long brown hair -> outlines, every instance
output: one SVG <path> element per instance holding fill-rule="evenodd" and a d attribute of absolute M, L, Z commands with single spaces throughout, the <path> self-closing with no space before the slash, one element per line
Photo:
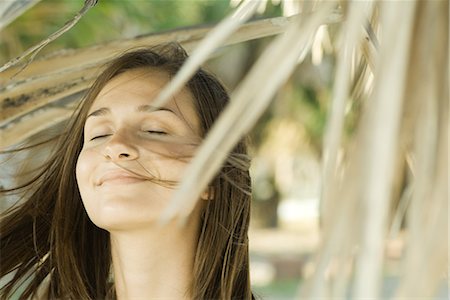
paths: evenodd
<path fill-rule="evenodd" d="M 58 138 L 53 153 L 37 175 L 27 183 L 17 187 L 0 191 L 4 196 L 11 192 L 26 191 L 24 201 L 3 213 L 0 223 L 1 252 L 0 277 L 13 273 L 12 278 L 0 290 L 2 298 L 9 298 L 20 285 L 25 286 L 20 299 L 36 296 L 40 286 L 47 277 L 48 283 L 47 298 L 84 299 L 99 299 L 112 298 L 110 278 L 111 258 L 108 232 L 95 226 L 89 218 L 82 203 L 75 176 L 76 162 L 83 145 L 83 130 L 88 111 L 97 95 L 106 83 L 119 74 L 137 68 L 149 68 L 163 71 L 172 76 L 177 72 L 187 57 L 185 52 L 177 43 L 154 48 L 139 49 L 128 52 L 113 60 L 92 85 L 62 134 Z M 235 147 L 228 160 L 210 185 L 214 192 L 212 201 L 206 201 L 201 216 L 201 228 L 195 257 L 191 293 L 194 299 L 252 299 L 249 275 L 248 233 L 251 193 L 251 187 L 246 143 L 243 139 Z M 228 93 L 220 82 L 212 75 L 201 68 L 186 85 L 193 96 L 202 131 L 202 137 L 206 134 L 229 100 Z"/>

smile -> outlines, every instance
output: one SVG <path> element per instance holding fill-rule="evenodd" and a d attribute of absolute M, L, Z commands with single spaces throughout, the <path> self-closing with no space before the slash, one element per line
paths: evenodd
<path fill-rule="evenodd" d="M 146 181 L 146 179 L 137 176 L 129 173 L 127 172 L 122 171 L 118 172 L 112 172 L 108 173 L 101 177 L 98 183 L 98 186 L 107 185 L 113 185 L 111 184 L 118 185 L 131 184 Z"/>

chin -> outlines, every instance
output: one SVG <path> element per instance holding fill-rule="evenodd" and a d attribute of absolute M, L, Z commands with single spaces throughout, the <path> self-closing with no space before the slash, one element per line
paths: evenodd
<path fill-rule="evenodd" d="M 123 212 L 115 214 L 116 213 L 105 213 L 91 217 L 90 218 L 93 223 L 98 227 L 110 232 L 115 231 L 126 231 L 139 230 L 144 228 L 148 228 L 156 226 L 158 221 L 158 216 L 149 216 L 146 218 L 142 218 L 139 216 L 134 217 L 130 215 L 124 216 Z"/>
<path fill-rule="evenodd" d="M 168 201 L 154 200 L 148 200 L 156 197 L 140 197 L 130 198 L 129 196 L 125 197 L 120 197 L 122 195 L 112 194 L 110 195 L 102 195 L 102 197 L 93 197 L 89 199 L 91 201 L 83 201 L 88 215 L 91 221 L 98 227 L 108 231 L 117 230 L 129 230 L 142 229 L 143 227 L 154 226 L 157 222 Z"/>

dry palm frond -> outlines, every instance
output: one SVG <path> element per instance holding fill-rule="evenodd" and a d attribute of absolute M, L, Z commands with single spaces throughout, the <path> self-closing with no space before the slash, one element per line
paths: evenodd
<path fill-rule="evenodd" d="M 247 131 L 251 128 L 267 107 L 276 91 L 294 70 L 300 58 L 310 47 L 317 28 L 325 22 L 328 15 L 335 3 L 325 3 L 321 10 L 291 24 L 285 34 L 279 37 L 268 47 L 244 80 L 232 95 L 230 103 L 219 118 L 186 171 L 189 176 L 185 176 L 179 188 L 176 192 L 168 207 L 161 218 L 162 222 L 167 222 L 178 215 L 185 219 L 198 200 L 201 193 L 218 170 L 232 148 Z M 267 83 L 261 88 L 261 81 Z"/>
<path fill-rule="evenodd" d="M 395 295 L 395 299 L 416 296 L 428 299 L 434 296 L 444 279 L 445 263 L 448 247 L 443 235 L 437 234 L 446 230 L 448 204 L 446 200 L 448 193 L 448 68 L 448 3 L 443 2 L 380 2 L 380 11 L 373 10 L 379 17 L 382 36 L 372 67 L 374 71 L 373 91 L 364 105 L 364 109 L 354 142 L 346 149 L 340 149 L 339 140 L 343 117 L 343 104 L 336 105 L 336 95 L 355 95 L 354 90 L 348 90 L 349 66 L 350 57 L 338 57 L 333 106 L 328 121 L 326 147 L 324 158 L 325 167 L 323 187 L 324 212 L 323 219 L 323 243 L 319 250 L 313 277 L 304 284 L 301 290 L 302 297 L 311 299 L 348 297 L 349 282 L 352 278 L 353 292 L 350 299 L 381 298 L 383 271 L 385 260 L 385 240 L 388 236 L 388 217 L 398 163 L 408 153 L 402 149 L 409 149 L 414 171 L 405 190 L 401 207 L 408 207 L 408 237 L 405 252 L 403 277 L 399 278 L 400 288 Z M 351 23 L 351 11 L 361 3 L 350 2 L 348 14 L 343 15 L 347 24 L 341 28 L 349 40 L 352 36 L 351 31 L 362 24 Z M 343 162 L 337 163 L 336 153 L 345 150 Z M 338 71 L 347 64 L 346 72 Z M 365 43 L 361 35 L 358 43 Z M 411 201 L 409 207 L 404 201 Z"/>
<path fill-rule="evenodd" d="M 344 228 L 348 227 L 346 220 L 339 220 L 339 216 L 344 216 L 345 209 L 351 210 L 355 205 L 353 201 L 348 201 L 343 205 L 337 202 L 335 195 L 338 191 L 338 155 L 342 146 L 342 136 L 344 127 L 345 107 L 350 95 L 351 81 L 351 68 L 354 52 L 358 47 L 362 37 L 362 29 L 373 8 L 371 4 L 367 5 L 363 2 L 349 6 L 345 25 L 341 29 L 340 52 L 337 62 L 336 79 L 333 90 L 333 96 L 325 134 L 323 165 L 322 193 L 321 197 L 324 228 L 324 235 L 326 242 L 323 246 L 314 278 L 307 293 L 311 300 L 317 297 L 327 297 L 323 275 L 334 257 L 338 257 L 340 261 L 338 265 L 341 275 L 335 285 L 333 293 L 334 297 L 344 297 L 350 273 L 348 270 L 340 270 L 348 266 L 347 258 L 352 235 L 342 236 L 341 232 L 345 232 Z M 339 240 L 348 242 L 335 247 Z M 340 210 L 343 214 L 337 214 Z"/>
<path fill-rule="evenodd" d="M 29 56 L 30 56 L 29 60 L 23 65 L 15 75 L 24 69 L 35 57 L 39 52 L 41 50 L 47 45 L 68 31 L 74 26 L 78 23 L 78 22 L 87 12 L 92 7 L 97 3 L 97 0 L 85 0 L 84 4 L 80 11 L 73 17 L 73 19 L 68 22 L 60 29 L 36 45 L 26 50 L 23 54 L 16 58 L 8 62 L 4 65 L 0 67 L 0 73 L 12 67 L 17 64 L 22 60 Z"/>
<path fill-rule="evenodd" d="M 334 210 L 326 207 L 329 203 L 329 197 L 334 194 L 335 185 L 332 181 L 335 176 L 337 165 L 337 158 L 341 144 L 342 133 L 344 128 L 345 108 L 347 102 L 350 94 L 350 80 L 352 56 L 360 41 L 362 36 L 362 29 L 367 17 L 371 13 L 372 5 L 367 6 L 363 1 L 362 3 L 356 3 L 350 7 L 346 23 L 342 29 L 341 36 L 342 40 L 340 42 L 341 46 L 336 69 L 336 80 L 334 84 L 332 103 L 328 119 L 327 128 L 325 135 L 324 152 L 323 162 L 324 166 L 323 174 L 323 183 L 322 200 L 325 207 L 325 213 L 324 218 L 327 219 L 327 216 Z"/>
<path fill-rule="evenodd" d="M 162 107 L 166 102 L 170 100 L 172 96 L 178 92 L 207 59 L 208 59 L 212 52 L 221 46 L 227 37 L 237 30 L 239 25 L 246 22 L 255 12 L 258 6 L 257 1 L 245 0 L 237 9 L 236 11 L 227 18 L 222 21 L 209 33 L 205 37 L 198 45 L 186 62 L 173 79 L 163 88 L 154 101 L 154 107 Z"/>
<path fill-rule="evenodd" d="M 448 206 L 449 22 L 449 1 L 396 2 L 380 1 L 362 2 L 340 2 L 345 16 L 340 28 L 339 52 L 324 145 L 322 195 L 323 213 L 322 244 L 316 253 L 314 274 L 298 289 L 302 299 L 348 299 L 351 286 L 350 299 L 382 299 L 383 267 L 387 260 L 385 253 L 385 240 L 396 234 L 404 215 L 407 219 L 407 233 L 399 287 L 393 296 L 397 299 L 416 296 L 428 299 L 434 296 L 445 276 L 448 245 L 443 233 L 447 230 Z M 302 10 L 302 15 L 294 18 L 278 18 L 245 24 L 231 17 L 211 32 L 206 28 L 175 31 L 160 35 L 150 35 L 97 47 L 68 52 L 33 63 L 15 80 L 0 90 L 3 96 L 2 107 L 7 107 L 0 119 L 2 139 L 10 145 L 28 136 L 26 132 L 51 115 L 53 122 L 63 121 L 73 108 L 83 90 L 92 82 L 102 63 L 127 48 L 176 40 L 189 50 L 198 47 L 182 71 L 160 96 L 162 100 L 180 86 L 216 48 L 232 43 L 284 32 L 270 44 L 246 77 L 231 96 L 232 100 L 216 123 L 188 168 L 184 178 L 162 219 L 166 221 L 176 216 L 185 217 L 235 144 L 252 126 L 269 105 L 274 94 L 310 50 L 319 26 L 338 20 L 332 6 L 336 3 L 325 1 L 283 1 L 283 5 L 295 5 L 292 10 Z M 348 146 L 342 142 L 345 118 L 345 106 L 350 100 L 361 102 L 363 112 Z M 389 215 L 398 174 L 402 174 L 406 164 L 412 170 L 406 179 L 390 233 Z M 257 7 L 245 0 L 235 16 L 249 17 Z M 4 84 L 17 71 L 17 67 L 0 74 Z M 20 95 L 36 96 L 30 105 Z M 52 93 L 33 94 L 50 87 Z M 52 125 L 46 120 L 44 126 L 33 131 Z M 65 87 L 63 80 L 74 85 Z M 207 40 L 198 42 L 209 33 Z M 8 101 L 17 105 L 8 107 Z"/>
<path fill-rule="evenodd" d="M 5 71 L 0 73 L 0 87 L 7 86 L 7 88 L 0 91 L 8 91 L 15 88 L 16 85 L 32 81 L 38 77 L 45 77 L 63 75 L 72 71 L 83 69 L 94 66 L 99 66 L 108 61 L 114 56 L 134 47 L 142 47 L 175 41 L 183 45 L 188 51 L 192 50 L 213 27 L 211 26 L 196 26 L 191 28 L 185 28 L 177 29 L 161 33 L 153 33 L 140 35 L 132 38 L 122 39 L 107 43 L 79 49 L 68 49 L 57 52 L 42 59 L 33 61 L 18 75 L 11 81 L 11 77 L 18 72 L 19 67 L 13 67 Z M 281 17 L 250 22 L 239 27 L 237 31 L 223 42 L 222 46 L 243 42 L 253 39 L 274 35 L 284 31 L 286 26 L 291 22 L 291 18 Z M 339 21 L 339 15 L 332 15 L 327 21 L 330 23 Z"/>
<path fill-rule="evenodd" d="M 361 153 L 365 162 L 361 175 L 362 199 L 365 203 L 365 209 L 362 211 L 365 217 L 365 223 L 363 228 L 355 279 L 354 292 L 354 298 L 368 297 L 373 298 L 379 297 L 384 249 L 384 238 L 386 234 L 388 212 L 391 191 L 390 186 L 394 174 L 392 166 L 394 165 L 402 110 L 409 54 L 409 47 L 412 34 L 415 7 L 414 3 L 388 2 L 382 2 L 381 7 L 380 27 L 387 29 L 396 26 L 396 30 L 384 30 L 383 35 L 383 42 L 385 46 L 380 49 L 380 62 L 376 71 L 374 89 L 364 121 L 361 125 Z M 402 22 L 398 25 L 398 18 L 401 14 Z"/>
<path fill-rule="evenodd" d="M 105 45 L 72 51 L 67 51 L 46 59 L 34 61 L 14 81 L 8 83 L 9 77 L 15 69 L 13 68 L 0 74 L 0 81 L 4 82 L 4 87 L 0 89 L 2 110 L 0 116 L 0 134 L 2 138 L 2 146 L 6 147 L 20 142 L 36 133 L 38 127 L 42 129 L 41 124 L 48 127 L 53 124 L 48 122 L 48 114 L 55 115 L 50 111 L 54 108 L 68 110 L 63 114 L 66 118 L 70 116 L 72 106 L 81 99 L 82 94 L 93 81 L 104 63 L 113 56 L 129 48 L 133 47 L 154 45 L 175 40 L 179 42 L 189 51 L 209 32 L 210 27 L 201 28 L 181 29 L 161 34 L 154 34 L 132 39 L 117 41 Z M 284 31 L 287 26 L 292 22 L 291 18 L 282 17 L 256 21 L 241 25 L 234 34 L 221 44 L 228 45 L 266 36 L 274 35 Z M 35 128 L 31 131 L 24 131 L 18 124 L 24 120 L 31 124 L 26 127 Z M 336 22 L 336 16 L 332 16 L 327 22 Z M 39 111 L 48 110 L 49 112 Z"/>
<path fill-rule="evenodd" d="M 0 30 L 5 27 L 30 8 L 41 0 L 24 0 L 22 1 L 4 1 L 0 2 Z"/>
<path fill-rule="evenodd" d="M 448 2 L 419 2 L 414 27 L 414 34 L 411 46 L 411 53 L 406 92 L 406 98 L 409 104 L 405 109 L 405 118 L 403 130 L 406 136 L 402 140 L 412 154 L 414 167 L 414 176 L 410 182 L 411 195 L 409 209 L 407 217 L 409 233 L 407 243 L 408 251 L 405 256 L 403 264 L 405 276 L 395 296 L 399 298 L 404 298 L 413 295 L 425 298 L 431 298 L 442 283 L 446 269 L 444 262 L 448 259 L 448 245 L 444 236 L 448 228 L 448 153 L 449 71 Z"/>
<path fill-rule="evenodd" d="M 0 30 L 5 27 L 21 15 L 30 8 L 41 0 L 25 0 L 21 1 L 4 1 L 0 2 Z"/>

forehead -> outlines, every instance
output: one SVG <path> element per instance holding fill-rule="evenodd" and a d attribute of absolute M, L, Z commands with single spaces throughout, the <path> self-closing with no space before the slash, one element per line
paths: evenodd
<path fill-rule="evenodd" d="M 150 105 L 161 90 L 170 80 L 168 73 L 159 70 L 149 69 L 135 69 L 123 73 L 116 76 L 108 82 L 101 90 L 95 99 L 89 110 L 88 114 L 98 109 L 105 107 L 114 110 L 115 107 L 129 107 L 146 105 Z M 168 108 L 181 114 L 195 124 L 199 123 L 192 95 L 188 89 L 184 88 L 169 101 L 164 107 Z"/>

